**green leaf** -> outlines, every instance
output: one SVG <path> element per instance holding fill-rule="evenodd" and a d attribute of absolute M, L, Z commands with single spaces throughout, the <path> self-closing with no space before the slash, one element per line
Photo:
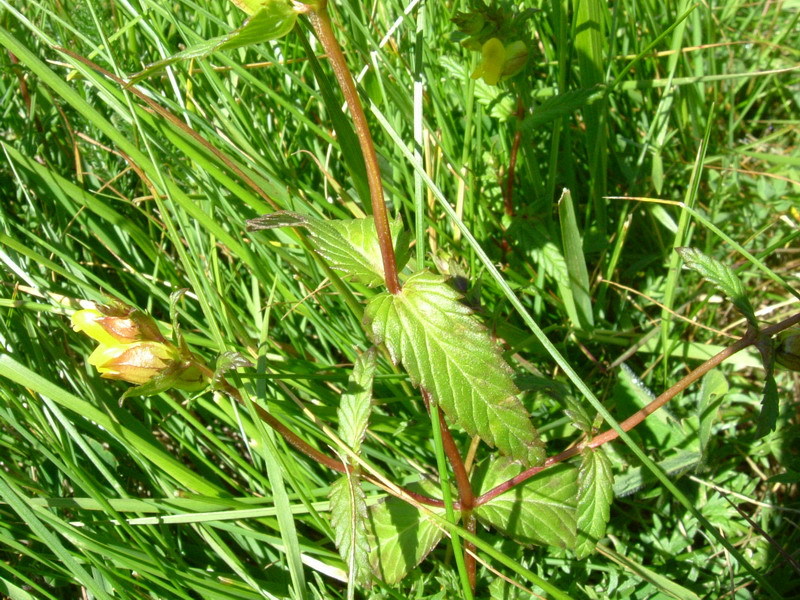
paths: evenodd
<path fill-rule="evenodd" d="M 487 329 L 472 316 L 470 309 L 459 302 L 460 295 L 446 284 L 442 276 L 423 271 L 410 276 L 399 294 L 381 293 L 370 300 L 364 314 L 365 325 L 375 343 L 385 343 L 394 362 L 403 364 L 414 384 L 424 387 L 438 402 L 449 419 L 508 455 L 527 464 L 538 464 L 544 460 L 544 447 L 524 407 L 517 397 L 518 390 L 512 380 L 512 371 L 503 359 L 498 345 L 490 338 Z"/>
<path fill-rule="evenodd" d="M 766 375 L 761 411 L 758 418 L 757 423 L 756 437 L 760 438 L 775 430 L 779 413 L 779 397 L 777 385 L 774 375 L 772 364 Z"/>
<path fill-rule="evenodd" d="M 757 320 L 753 309 L 741 280 L 731 268 L 693 248 L 684 247 L 675 249 L 682 258 L 687 267 L 698 272 L 703 277 L 714 285 L 733 302 L 734 306 L 744 315 L 750 325 L 757 328 Z"/>
<path fill-rule="evenodd" d="M 339 271 L 359 282 L 369 286 L 375 286 L 384 282 L 384 269 L 373 217 L 345 220 L 325 220 L 286 211 L 279 211 L 248 221 L 248 231 L 286 227 L 306 227 L 315 242 L 315 250 L 328 261 L 332 269 Z M 390 224 L 391 234 L 397 248 L 396 252 L 398 269 L 402 269 L 408 256 L 407 248 L 403 248 L 406 238 L 402 234 L 402 222 L 399 217 Z"/>
<path fill-rule="evenodd" d="M 269 40 L 277 39 L 287 34 L 293 28 L 298 15 L 293 9 L 290 3 L 283 0 L 262 1 L 257 3 L 261 8 L 245 21 L 242 26 L 225 35 L 204 41 L 172 56 L 149 65 L 142 71 L 131 77 L 130 83 L 132 84 L 170 65 L 180 61 L 195 58 L 203 58 L 217 51 L 234 49 L 263 42 Z M 251 0 L 247 0 L 246 4 L 250 5 L 257 4 Z M 237 2 L 240 8 L 247 11 L 241 3 Z"/>
<path fill-rule="evenodd" d="M 572 465 L 562 464 L 547 469 L 485 504 L 475 509 L 475 515 L 482 522 L 523 543 L 548 545 L 565 548 L 574 548 L 576 532 L 576 506 L 575 501 L 578 491 L 577 480 L 578 470 Z M 499 458 L 481 466 L 476 474 L 476 481 L 480 482 L 479 489 L 482 494 L 521 473 L 524 468 L 518 463 L 505 458 Z"/>
<path fill-rule="evenodd" d="M 358 453 L 364 438 L 371 406 L 372 389 L 376 365 L 376 348 L 371 348 L 357 359 L 348 382 L 347 391 L 342 396 L 338 411 L 339 423 L 339 435 L 342 439 L 354 452 Z"/>
<path fill-rule="evenodd" d="M 565 304 L 574 327 L 585 329 L 594 327 L 594 323 L 588 272 L 583 249 L 583 245 L 576 218 L 570 191 L 565 188 L 558 202 L 558 209 L 566 264 L 573 301 L 572 306 L 565 298 Z"/>
<path fill-rule="evenodd" d="M 564 397 L 567 407 L 564 411 L 566 415 L 571 419 L 572 425 L 581 431 L 588 433 L 592 432 L 593 426 L 593 420 L 584 407 L 582 401 L 568 394 Z"/>
<path fill-rule="evenodd" d="M 698 412 L 698 419 L 699 423 L 698 432 L 699 445 L 701 454 L 705 454 L 705 450 L 710 439 L 712 427 L 717 415 L 717 410 L 729 388 L 726 378 L 717 370 L 712 370 L 704 376 L 701 385 Z"/>
<path fill-rule="evenodd" d="M 359 484 L 358 478 L 354 476 L 342 476 L 332 486 L 329 494 L 331 517 L 331 522 L 335 535 L 335 544 L 342 558 L 347 565 L 351 581 L 355 581 L 365 587 L 370 587 L 370 577 L 371 569 L 369 556 L 370 550 L 367 525 L 367 509 L 365 495 Z"/>
<path fill-rule="evenodd" d="M 579 560 L 585 558 L 591 554 L 599 540 L 604 537 L 607 523 L 610 517 L 610 507 L 614 497 L 613 490 L 613 477 L 610 460 L 602 449 L 596 449 L 586 448 L 582 453 L 582 460 L 578 475 L 577 516 L 577 536 L 575 552 Z"/>
<path fill-rule="evenodd" d="M 443 531 L 424 513 L 411 504 L 396 498 L 389 498 L 383 503 L 371 506 L 369 510 L 370 556 L 373 572 L 385 582 L 390 585 L 398 582 L 413 568 L 420 563 L 436 545 L 443 535 Z M 438 486 L 423 481 L 422 485 L 414 486 L 430 496 L 441 493 Z M 444 514 L 444 508 L 430 509 L 437 514 Z"/>

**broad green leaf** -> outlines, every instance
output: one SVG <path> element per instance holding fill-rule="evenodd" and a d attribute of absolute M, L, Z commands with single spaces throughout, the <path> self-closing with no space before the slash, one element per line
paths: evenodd
<path fill-rule="evenodd" d="M 558 208 L 566 265 L 574 305 L 565 302 L 570 318 L 573 322 L 573 326 L 584 329 L 593 327 L 594 323 L 588 272 L 584 255 L 582 239 L 578 227 L 570 191 L 564 188 L 558 203 Z"/>
<path fill-rule="evenodd" d="M 384 283 L 384 270 L 373 217 L 347 220 L 325 220 L 286 211 L 279 211 L 248 221 L 248 230 L 273 229 L 283 227 L 306 227 L 315 243 L 315 250 L 328 261 L 332 269 L 339 271 L 359 282 L 369 286 L 378 285 Z M 395 245 L 398 269 L 402 268 L 408 257 L 406 238 L 402 233 L 402 223 L 399 217 L 389 225 Z"/>
<path fill-rule="evenodd" d="M 370 535 L 369 541 L 371 563 L 374 574 L 390 585 L 398 582 L 412 569 L 421 562 L 436 545 L 443 535 L 443 531 L 424 513 L 412 505 L 396 498 L 389 498 L 384 502 L 370 507 L 368 524 Z M 432 496 L 441 493 L 438 487 L 424 481 L 421 487 L 423 492 Z M 444 508 L 431 510 L 438 514 L 444 515 Z"/>
<path fill-rule="evenodd" d="M 523 543 L 548 545 L 566 548 L 574 548 L 576 536 L 576 506 L 575 501 L 578 491 L 577 479 L 578 471 L 573 465 L 562 464 L 547 469 L 485 504 L 475 509 L 475 515 L 483 523 L 499 530 L 510 537 Z M 476 481 L 480 482 L 480 495 L 522 472 L 524 468 L 518 463 L 505 458 L 500 458 L 482 465 L 476 474 Z"/>
<path fill-rule="evenodd" d="M 613 477 L 610 460 L 602 449 L 596 449 L 586 448 L 582 453 L 582 460 L 578 475 L 577 516 L 577 537 L 575 551 L 578 559 L 583 559 L 593 552 L 597 542 L 604 537 L 607 523 L 610 517 L 610 507 L 613 500 Z"/>
<path fill-rule="evenodd" d="M 414 384 L 424 387 L 438 402 L 449 419 L 508 455 L 527 464 L 539 464 L 544 458 L 544 447 L 524 407 L 516 396 L 518 391 L 512 380 L 512 371 L 503 359 L 498 346 L 489 336 L 488 331 L 473 316 L 470 309 L 459 302 L 460 294 L 446 284 L 442 276 L 423 271 L 410 276 L 399 294 L 381 293 L 370 300 L 365 311 L 364 321 L 374 343 L 385 343 L 394 362 L 403 364 Z"/>
<path fill-rule="evenodd" d="M 716 370 L 712 370 L 704 376 L 701 385 L 698 409 L 698 420 L 699 422 L 698 433 L 700 452 L 705 455 L 705 450 L 711 435 L 712 427 L 717 415 L 717 410 L 723 398 L 729 389 L 727 381 L 720 371 Z"/>
<path fill-rule="evenodd" d="M 342 558 L 346 564 L 351 581 L 355 581 L 366 587 L 370 587 L 370 577 L 371 569 L 369 556 L 370 548 L 368 540 L 367 519 L 367 507 L 364 493 L 359 484 L 358 478 L 354 476 L 342 476 L 332 486 L 329 494 L 331 517 L 331 522 L 335 535 L 335 544 Z"/>
<path fill-rule="evenodd" d="M 157 71 L 177 62 L 195 58 L 203 58 L 217 51 L 228 50 L 256 44 L 279 38 L 287 34 L 293 28 L 298 15 L 293 9 L 290 2 L 283 0 L 264 0 L 258 1 L 249 0 L 236 3 L 246 12 L 251 12 L 244 8 L 243 4 L 262 6 L 248 18 L 242 26 L 225 35 L 204 41 L 176 54 L 147 66 L 145 69 L 131 77 L 131 83 L 135 83 Z"/>
<path fill-rule="evenodd" d="M 732 301 L 735 307 L 744 315 L 751 326 L 757 327 L 757 321 L 754 311 L 741 280 L 731 268 L 716 259 L 712 258 L 693 248 L 684 247 L 675 249 L 682 258 L 687 267 L 698 272 L 704 278 L 713 284 Z"/>
<path fill-rule="evenodd" d="M 371 348 L 357 359 L 349 379 L 346 393 L 342 395 L 338 411 L 339 423 L 338 431 L 341 438 L 354 452 L 358 453 L 365 434 L 371 405 L 373 381 L 376 367 L 376 348 Z"/>
<path fill-rule="evenodd" d="M 644 470 L 640 467 L 633 467 L 623 474 L 616 475 L 613 488 L 616 497 L 623 497 L 634 493 L 657 480 L 650 470 Z M 696 467 L 701 461 L 701 454 L 696 451 L 681 450 L 675 454 L 657 463 L 660 469 L 671 476 L 677 476 Z"/>

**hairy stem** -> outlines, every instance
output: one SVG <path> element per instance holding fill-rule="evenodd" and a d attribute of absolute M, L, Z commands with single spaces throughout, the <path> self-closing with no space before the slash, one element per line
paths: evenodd
<path fill-rule="evenodd" d="M 343 54 L 334 34 L 326 7 L 322 2 L 320 7 L 305 5 L 307 14 L 314 30 L 328 57 L 339 85 L 350 111 L 365 163 L 371 198 L 371 204 L 383 263 L 385 283 L 389 293 L 398 294 L 401 288 L 398 277 L 395 256 L 383 192 L 381 176 L 375 149 L 365 114 L 352 77 Z"/>
<path fill-rule="evenodd" d="M 800 312 L 759 332 L 749 331 L 738 341 L 727 347 L 692 371 L 646 406 L 620 423 L 620 428 L 627 433 L 645 419 L 718 365 L 740 351 L 800 323 Z M 502 483 L 475 499 L 474 506 L 479 506 L 486 503 L 546 469 L 579 454 L 584 447 L 596 448 L 619 437 L 619 433 L 615 429 L 610 429 L 581 444 L 577 445 L 549 458 L 541 465 L 533 467 Z"/>

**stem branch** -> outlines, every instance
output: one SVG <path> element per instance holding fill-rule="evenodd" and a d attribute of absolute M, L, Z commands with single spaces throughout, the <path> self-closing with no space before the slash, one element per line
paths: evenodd
<path fill-rule="evenodd" d="M 327 9 L 322 2 L 320 7 L 306 5 L 307 14 L 314 30 L 327 55 L 350 112 L 364 159 L 371 198 L 371 205 L 384 268 L 384 276 L 387 289 L 393 294 L 398 294 L 401 288 L 397 272 L 396 261 L 383 193 L 381 176 L 375 149 L 365 114 L 352 77 L 343 54 L 334 34 Z"/>
<path fill-rule="evenodd" d="M 646 406 L 620 423 L 620 429 L 627 432 L 642 422 L 648 416 L 660 408 L 711 370 L 738 352 L 791 327 L 800 322 L 800 312 L 782 321 L 760 331 L 749 331 L 735 343 L 727 347 L 692 371 Z M 596 448 L 619 437 L 618 431 L 610 429 L 581 444 L 577 445 L 549 458 L 541 465 L 529 468 L 518 475 L 502 483 L 475 499 L 474 506 L 479 506 L 486 503 L 546 469 L 579 454 L 584 447 Z"/>

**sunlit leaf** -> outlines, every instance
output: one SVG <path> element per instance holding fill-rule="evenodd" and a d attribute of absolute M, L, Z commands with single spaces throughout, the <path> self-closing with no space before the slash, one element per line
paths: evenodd
<path fill-rule="evenodd" d="M 367 508 L 364 494 L 357 477 L 342 476 L 332 486 L 329 494 L 331 515 L 331 525 L 334 531 L 336 547 L 347 566 L 350 577 L 365 587 L 369 587 L 371 570 L 369 556 L 370 548 L 368 540 L 367 517 Z"/>
<path fill-rule="evenodd" d="M 751 325 L 757 327 L 756 317 L 744 286 L 739 278 L 731 268 L 716 259 L 712 258 L 693 248 L 684 247 L 676 249 L 682 258 L 687 267 L 698 272 L 703 277 L 714 285 L 733 302 L 734 306 L 743 314 Z"/>
<path fill-rule="evenodd" d="M 353 371 L 349 379 L 346 393 L 342 395 L 338 411 L 339 421 L 339 434 L 342 439 L 354 452 L 358 453 L 365 434 L 371 405 L 373 380 L 376 367 L 376 348 L 372 348 L 360 356 L 354 366 Z"/>
<path fill-rule="evenodd" d="M 548 469 L 474 510 L 475 515 L 483 524 L 491 526 L 520 542 L 570 548 L 574 547 L 576 536 L 576 503 L 578 470 L 572 465 L 562 464 Z M 504 457 L 481 466 L 475 480 L 480 482 L 480 494 L 484 493 L 522 472 L 523 466 Z"/>
<path fill-rule="evenodd" d="M 478 435 L 489 444 L 497 447 L 505 454 L 529 464 L 538 464 L 545 458 L 543 445 L 525 409 L 517 397 L 518 390 L 512 380 L 512 371 L 503 359 L 498 346 L 489 336 L 487 329 L 475 319 L 469 308 L 459 302 L 460 295 L 446 284 L 444 277 L 425 271 L 416 274 L 407 279 L 400 294 L 383 293 L 371 298 L 365 310 L 364 321 L 375 343 L 385 343 L 394 361 L 403 364 L 415 385 L 421 385 L 433 395 L 449 418 L 473 435 Z"/>
<path fill-rule="evenodd" d="M 247 4 L 262 6 L 238 28 L 225 35 L 204 41 L 169 57 L 149 65 L 142 71 L 131 77 L 132 84 L 170 65 L 180 61 L 196 58 L 203 58 L 217 51 L 234 49 L 280 38 L 288 33 L 293 28 L 298 15 L 293 9 L 290 3 L 282 0 L 253 2 L 248 0 Z"/>
<path fill-rule="evenodd" d="M 711 435 L 712 426 L 717 416 L 718 408 L 723 398 L 728 391 L 729 387 L 726 379 L 719 370 L 712 370 L 703 377 L 700 393 L 698 409 L 698 417 L 699 423 L 698 434 L 700 449 L 701 453 L 705 454 L 705 450 Z"/>
<path fill-rule="evenodd" d="M 286 211 L 279 211 L 248 221 L 248 230 L 273 229 L 283 227 L 306 227 L 314 241 L 315 250 L 328 261 L 332 268 L 357 281 L 369 286 L 374 286 L 384 282 L 384 269 L 373 217 L 345 220 L 325 220 Z M 402 268 L 408 256 L 406 239 L 402 232 L 402 221 L 398 218 L 390 224 L 391 235 L 395 243 L 398 269 Z"/>
<path fill-rule="evenodd" d="M 394 498 L 389 498 L 385 502 L 369 507 L 370 555 L 373 572 L 385 582 L 389 584 L 397 583 L 412 569 L 421 562 L 436 545 L 443 535 L 443 531 L 423 512 L 407 502 Z M 434 495 L 441 492 L 437 486 L 425 482 L 420 487 L 425 494 Z M 430 510 L 438 514 L 444 514 L 444 508 Z"/>
<path fill-rule="evenodd" d="M 598 449 L 586 448 L 582 453 L 582 460 L 578 475 L 577 516 L 577 537 L 575 550 L 578 560 L 587 557 L 594 549 L 597 542 L 604 537 L 607 523 L 610 517 L 610 506 L 614 498 L 613 489 L 613 476 L 611 468 L 611 463 L 602 448 Z"/>

